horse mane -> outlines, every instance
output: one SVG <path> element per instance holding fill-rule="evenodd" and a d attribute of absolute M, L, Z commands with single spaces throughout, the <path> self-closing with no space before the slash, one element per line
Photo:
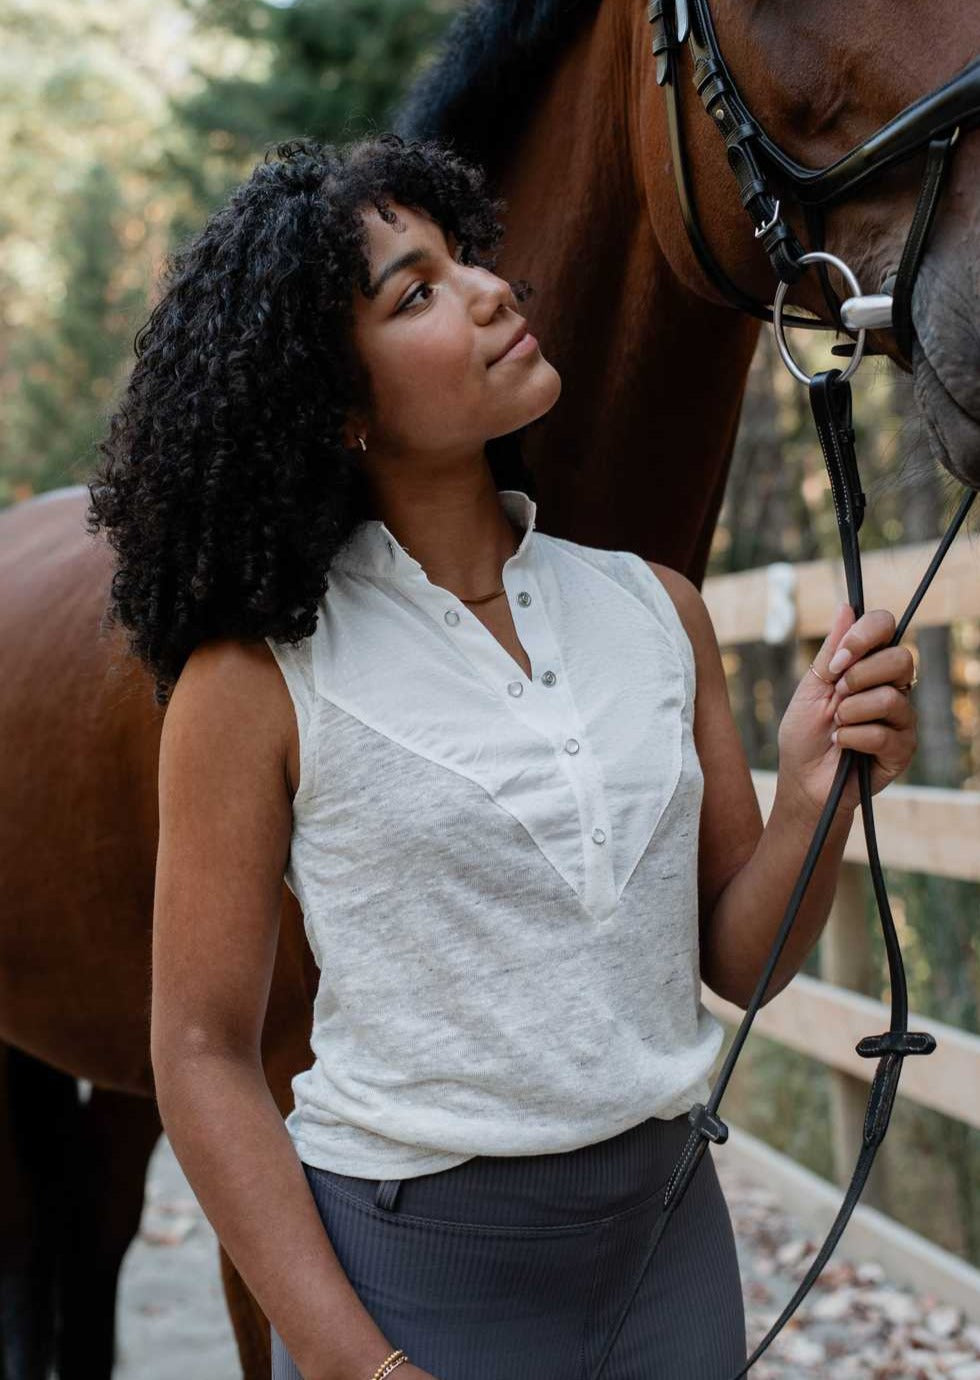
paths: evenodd
<path fill-rule="evenodd" d="M 451 144 L 459 155 L 485 167 L 491 180 L 506 160 L 544 86 L 544 81 L 585 22 L 597 9 L 602 0 L 473 0 L 456 13 L 443 35 L 434 57 L 418 76 L 395 109 L 392 128 L 405 139 L 432 138 Z"/>

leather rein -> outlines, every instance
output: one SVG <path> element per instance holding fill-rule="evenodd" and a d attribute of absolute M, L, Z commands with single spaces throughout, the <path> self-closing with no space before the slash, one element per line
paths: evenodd
<path fill-rule="evenodd" d="M 731 304 L 773 324 L 780 353 L 789 370 L 808 387 L 811 409 L 831 483 L 849 600 L 857 618 L 865 612 L 858 532 L 866 509 L 854 447 L 850 378 L 864 354 L 867 329 L 891 328 L 903 357 L 911 363 L 913 335 L 911 296 L 947 168 L 960 129 L 980 116 L 980 58 L 970 63 L 950 80 L 911 105 L 836 162 L 820 170 L 796 164 L 765 132 L 743 103 L 721 53 L 706 0 L 648 0 L 658 84 L 665 88 L 672 159 L 680 208 L 693 249 L 707 276 Z M 905 1056 L 930 1054 L 937 1045 L 931 1033 L 908 1031 L 908 993 L 902 956 L 878 856 L 870 781 L 871 759 L 867 754 L 843 748 L 833 783 L 767 961 L 706 1103 L 691 1107 L 691 1132 L 665 1189 L 663 1204 L 634 1284 L 589 1379 L 598 1380 L 662 1237 L 711 1142 L 724 1144 L 729 1130 L 717 1111 L 787 940 L 856 759 L 864 834 L 889 971 L 891 1022 L 885 1033 L 866 1036 L 856 1046 L 858 1055 L 879 1061 L 870 1086 L 861 1147 L 843 1201 L 826 1237 L 787 1305 L 732 1380 L 744 1377 L 793 1315 L 830 1257 L 858 1201 L 889 1122 Z M 723 136 L 740 197 L 779 282 L 771 308 L 738 289 L 712 254 L 699 220 L 682 141 L 678 107 L 680 55 L 686 42 L 692 57 L 694 86 L 712 122 Z M 864 296 L 850 267 L 824 250 L 822 210 L 879 172 L 927 147 L 926 168 L 897 273 L 887 277 L 878 294 Z M 785 324 L 857 334 L 857 340 L 833 350 L 852 357 L 846 368 L 805 375 L 790 355 L 782 329 Z M 888 645 L 897 646 L 977 494 L 968 487 Z M 785 293 L 816 262 L 832 322 L 782 312 Z M 774 184 L 800 202 L 814 247 L 806 252 L 782 215 Z M 854 295 L 842 302 L 830 288 L 826 266 L 830 262 L 840 270 Z"/>

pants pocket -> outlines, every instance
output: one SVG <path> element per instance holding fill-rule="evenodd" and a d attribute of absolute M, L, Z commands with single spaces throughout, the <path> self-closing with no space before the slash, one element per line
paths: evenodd
<path fill-rule="evenodd" d="M 315 1196 L 319 1193 L 343 1200 L 353 1209 L 384 1220 L 398 1220 L 405 1224 L 436 1231 L 522 1240 L 553 1239 L 583 1235 L 647 1211 L 652 1203 L 664 1194 L 666 1176 L 650 1192 L 611 1213 L 591 1215 L 572 1214 L 565 1220 L 528 1220 L 528 1216 L 539 1219 L 543 1214 L 520 1200 L 508 1202 L 505 1197 L 493 1203 L 468 1203 L 455 1195 L 456 1208 L 447 1213 L 439 1204 L 439 1184 L 400 1179 L 354 1181 L 350 1177 L 310 1166 L 304 1166 Z M 561 1214 L 561 1202 L 549 1205 L 550 1215 Z M 454 1172 L 449 1170 L 423 1178 L 436 1180 Z"/>
<path fill-rule="evenodd" d="M 594 1227 L 588 1222 L 536 1227 L 530 1225 L 456 1221 L 385 1209 L 317 1176 L 313 1179 L 314 1193 L 333 1250 L 359 1299 L 394 1346 L 403 1347 L 412 1364 L 443 1380 L 581 1380 L 592 1284 Z"/>

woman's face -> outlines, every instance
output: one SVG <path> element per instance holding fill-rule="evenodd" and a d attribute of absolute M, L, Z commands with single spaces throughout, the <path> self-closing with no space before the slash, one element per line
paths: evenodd
<path fill-rule="evenodd" d="M 348 441 L 356 447 L 356 434 L 366 434 L 368 453 L 373 458 L 457 460 L 480 453 L 486 440 L 515 431 L 550 410 L 561 393 L 561 377 L 537 347 L 492 364 L 512 339 L 524 319 L 508 282 L 486 269 L 456 261 L 457 246 L 428 215 L 392 201 L 397 223 L 388 225 L 372 205 L 364 211 L 372 285 L 384 280 L 374 299 L 355 291 L 354 346 L 372 381 L 373 412 L 353 427 Z M 405 254 L 417 255 L 417 260 L 386 273 Z"/>

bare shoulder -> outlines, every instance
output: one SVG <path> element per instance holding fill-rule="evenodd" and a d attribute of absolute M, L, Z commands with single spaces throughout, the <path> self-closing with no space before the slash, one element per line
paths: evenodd
<path fill-rule="evenodd" d="M 291 740 L 296 734 L 295 719 L 287 687 L 266 641 L 250 643 L 222 637 L 204 642 L 191 652 L 172 691 L 164 722 L 164 736 L 180 735 L 208 747 L 208 758 L 227 767 L 232 759 L 254 766 L 258 761 L 279 763 L 288 784 Z"/>
<path fill-rule="evenodd" d="M 215 716 L 232 711 L 252 722 L 265 719 L 270 709 L 280 700 L 279 687 L 285 687 L 271 651 L 265 642 L 250 643 L 228 638 L 206 640 L 191 652 L 174 687 L 171 704 L 179 697 L 186 704 L 191 703 L 202 712 Z"/>
<path fill-rule="evenodd" d="M 646 560 L 646 564 L 659 579 L 670 596 L 680 619 L 691 642 L 696 661 L 700 664 L 705 658 L 705 653 L 714 650 L 717 654 L 717 641 L 709 613 L 699 590 L 689 579 L 680 572 L 657 562 Z"/>

